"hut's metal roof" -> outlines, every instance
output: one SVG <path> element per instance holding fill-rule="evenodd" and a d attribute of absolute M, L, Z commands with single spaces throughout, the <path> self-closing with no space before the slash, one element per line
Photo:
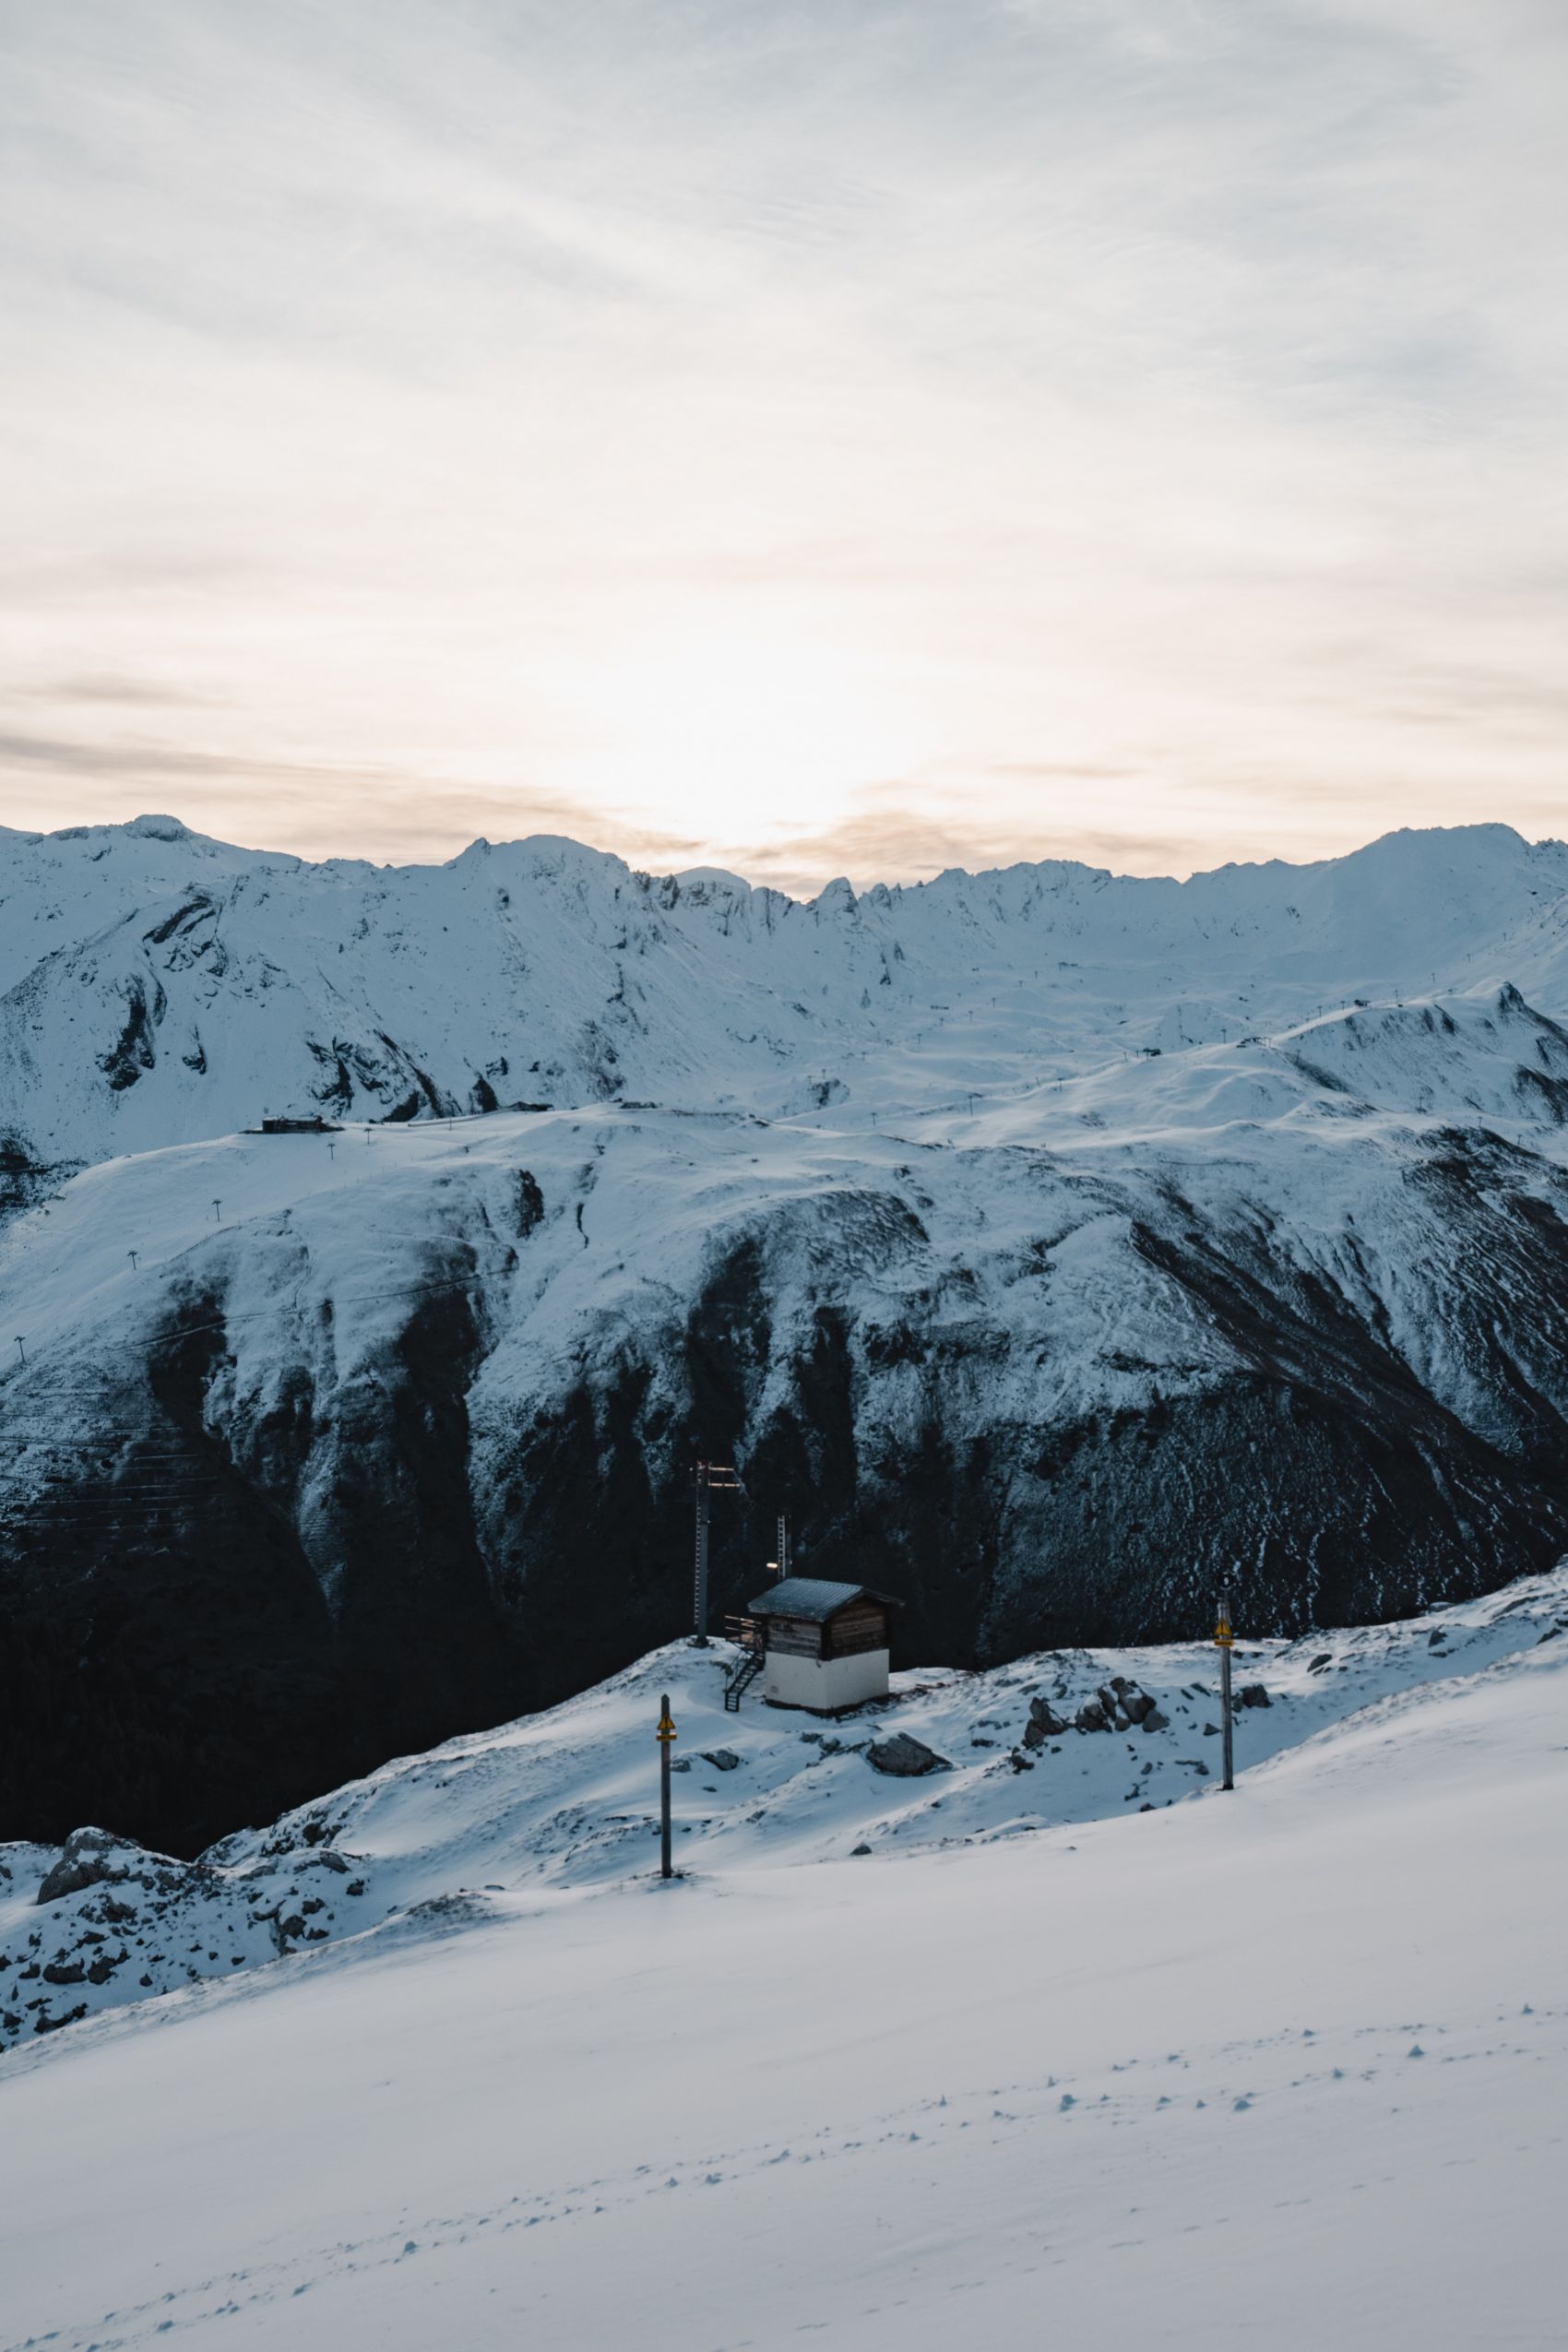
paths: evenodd
<path fill-rule="evenodd" d="M 852 1602 L 865 1598 L 891 1607 L 899 1605 L 889 1596 L 861 1585 L 793 1576 L 781 1580 L 748 1605 L 753 1615 L 764 1617 L 778 1616 L 824 1621 Z"/>

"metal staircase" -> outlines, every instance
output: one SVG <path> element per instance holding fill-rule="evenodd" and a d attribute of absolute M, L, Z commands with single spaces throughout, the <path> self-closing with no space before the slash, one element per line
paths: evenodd
<path fill-rule="evenodd" d="M 726 1713 L 738 1714 L 742 1698 L 762 1672 L 766 1661 L 763 1626 L 755 1619 L 738 1617 L 726 1620 L 726 1635 L 740 1645 L 742 1654 L 730 1669 L 723 1690 L 723 1704 Z"/>
<path fill-rule="evenodd" d="M 742 1657 L 731 1669 L 724 1686 L 723 1702 L 726 1713 L 738 1714 L 743 1695 L 762 1672 L 766 1660 L 761 1653 L 750 1653 Z"/>

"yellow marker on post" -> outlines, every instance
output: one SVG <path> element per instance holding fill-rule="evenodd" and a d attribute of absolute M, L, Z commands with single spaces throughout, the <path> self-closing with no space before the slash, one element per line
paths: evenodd
<path fill-rule="evenodd" d="M 660 1716 L 656 1733 L 660 1753 L 661 1835 L 661 1878 L 668 1880 L 672 1877 L 671 1798 L 671 1744 L 678 1737 L 670 1713 L 668 1695 L 661 1696 Z"/>
<path fill-rule="evenodd" d="M 1229 1621 L 1229 1596 L 1226 1592 L 1220 1598 L 1214 1644 L 1219 1649 L 1221 1660 L 1221 1691 L 1223 1752 L 1223 1773 L 1222 1787 L 1226 1791 L 1234 1789 L 1231 1698 L 1231 1653 L 1234 1638 Z"/>

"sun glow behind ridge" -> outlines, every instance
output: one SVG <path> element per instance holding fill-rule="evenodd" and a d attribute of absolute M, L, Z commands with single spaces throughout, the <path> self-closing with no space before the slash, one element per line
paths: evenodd
<path fill-rule="evenodd" d="M 855 11 L 616 8 L 522 13 L 495 0 L 259 11 L 232 0 L 80 0 L 68 11 L 9 11 L 0 94 L 18 187 L 0 226 L 0 294 L 15 330 L 0 476 L 9 525 L 0 568 L 0 823 L 41 828 L 171 806 L 202 830 L 314 855 L 450 856 L 474 836 L 571 831 L 644 863 L 722 862 L 795 887 L 1065 853 L 1147 873 L 1255 855 L 1327 855 L 1389 826 L 1498 816 L 1538 834 L 1561 825 L 1562 405 L 1568 391 L 1557 243 L 1568 21 L 1525 0 L 1301 0 L 1291 6 L 946 9 L 938 0 L 875 0 Z"/>

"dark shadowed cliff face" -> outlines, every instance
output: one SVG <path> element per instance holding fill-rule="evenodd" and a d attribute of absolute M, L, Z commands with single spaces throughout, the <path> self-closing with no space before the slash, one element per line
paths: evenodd
<path fill-rule="evenodd" d="M 1540 1567 L 1568 1544 L 1568 1188 L 1550 1139 L 1343 1115 L 1144 1154 L 933 1146 L 795 1127 L 604 1111 L 356 1135 L 329 1158 L 316 1141 L 233 1143 L 101 1168 L 8 1229 L 8 1295 L 38 1337 L 0 1384 L 0 1715 L 6 1835 L 56 1837 L 87 1818 L 184 1853 L 386 1759 L 569 1694 L 690 1622 L 692 1457 L 735 1461 L 746 1492 L 714 1501 L 714 1619 L 757 1591 L 779 1507 L 792 1512 L 800 1563 L 899 1594 L 899 1661 L 992 1662 L 1030 1648 L 1201 1633 L 1222 1575 L 1248 1630 L 1280 1633 L 1405 1612 Z"/>

